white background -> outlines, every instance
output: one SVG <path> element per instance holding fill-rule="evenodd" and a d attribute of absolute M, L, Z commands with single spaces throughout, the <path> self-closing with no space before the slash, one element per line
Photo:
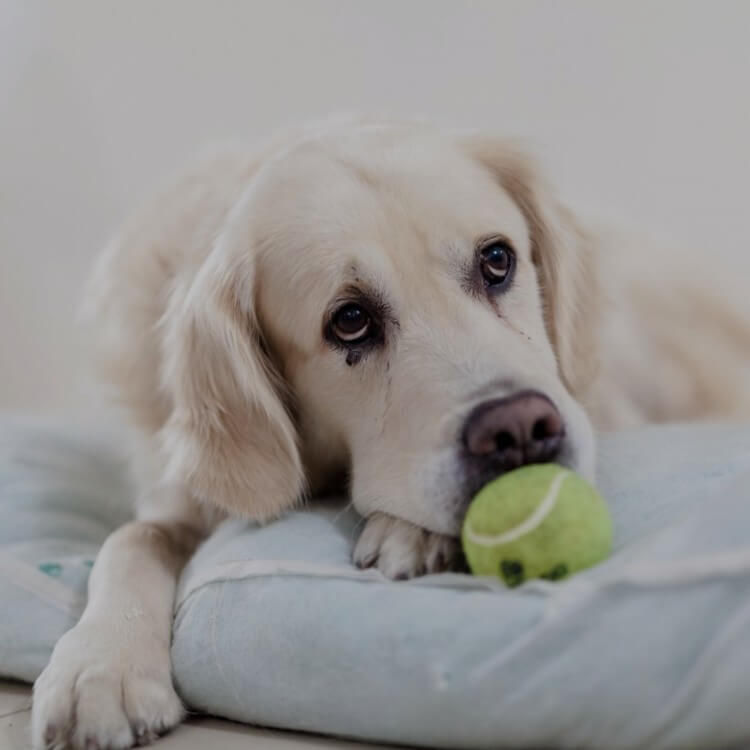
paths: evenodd
<path fill-rule="evenodd" d="M 227 137 L 257 140 L 288 124 L 346 109 L 424 116 L 449 125 L 480 127 L 526 138 L 538 149 L 566 197 L 630 229 L 659 233 L 704 250 L 708 280 L 714 258 L 728 259 L 750 280 L 747 226 L 750 162 L 750 2 L 691 1 L 489 2 L 426 0 L 275 0 L 267 2 L 217 0 L 79 1 L 0 0 L 0 407 L 38 411 L 83 411 L 91 406 L 74 318 L 82 283 L 96 252 L 126 214 L 200 146 Z"/>

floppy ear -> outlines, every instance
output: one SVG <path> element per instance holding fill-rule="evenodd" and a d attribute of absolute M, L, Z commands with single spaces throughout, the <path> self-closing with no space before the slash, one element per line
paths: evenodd
<path fill-rule="evenodd" d="M 465 140 L 469 153 L 490 171 L 510 194 L 522 211 L 529 226 L 533 255 L 543 298 L 546 327 L 556 354 L 561 378 L 570 392 L 577 397 L 582 397 L 596 374 L 598 367 L 596 352 L 600 293 L 594 240 L 578 225 L 572 212 L 560 203 L 551 187 L 541 175 L 535 163 L 513 142 L 495 137 L 473 136 Z"/>
<path fill-rule="evenodd" d="M 255 262 L 246 246 L 241 253 L 233 252 L 232 228 L 220 238 L 195 276 L 184 284 L 176 283 L 163 323 L 164 369 L 162 373 L 163 388 L 171 397 L 173 409 L 163 431 L 167 479 L 185 484 L 196 497 L 241 515 L 260 520 L 270 519 L 297 502 L 304 490 L 304 476 L 294 425 L 287 409 L 288 395 L 266 352 L 254 307 L 256 281 Z"/>

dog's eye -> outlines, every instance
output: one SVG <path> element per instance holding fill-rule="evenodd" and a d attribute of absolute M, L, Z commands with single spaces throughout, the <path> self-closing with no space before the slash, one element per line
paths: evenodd
<path fill-rule="evenodd" d="M 510 278 L 514 267 L 515 257 L 513 250 L 505 241 L 497 240 L 481 249 L 479 257 L 480 269 L 486 286 L 495 287 L 505 284 Z"/>
<path fill-rule="evenodd" d="M 367 339 L 370 334 L 372 327 L 371 317 L 363 307 L 355 303 L 348 303 L 342 307 L 334 314 L 331 325 L 334 335 L 342 342 L 346 344 L 359 343 Z"/>

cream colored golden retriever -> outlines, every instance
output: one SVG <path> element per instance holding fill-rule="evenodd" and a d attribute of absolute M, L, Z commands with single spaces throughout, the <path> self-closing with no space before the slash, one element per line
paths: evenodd
<path fill-rule="evenodd" d="M 366 523 L 353 553 L 355 562 L 397 579 L 443 570 L 456 559 L 456 535 L 470 496 L 487 480 L 522 463 L 556 460 L 592 478 L 595 458 L 594 426 L 607 427 L 657 420 L 750 414 L 750 316 L 742 294 L 733 305 L 707 253 L 692 269 L 682 253 L 668 263 L 638 244 L 609 243 L 583 229 L 514 144 L 499 138 L 437 132 L 421 124 L 347 121 L 313 128 L 276 143 L 260 155 L 232 148 L 204 160 L 128 226 L 104 253 L 92 283 L 89 305 L 103 370 L 139 431 L 137 519 L 108 538 L 91 574 L 88 605 L 79 624 L 61 639 L 35 687 L 33 739 L 36 748 L 124 748 L 149 741 L 181 720 L 183 710 L 170 682 L 170 628 L 176 577 L 195 547 L 225 513 L 268 521 L 308 496 L 344 482 Z"/>

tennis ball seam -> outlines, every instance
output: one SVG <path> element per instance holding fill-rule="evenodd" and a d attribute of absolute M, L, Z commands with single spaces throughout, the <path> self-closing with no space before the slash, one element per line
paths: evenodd
<path fill-rule="evenodd" d="M 469 542 L 484 547 L 492 547 L 506 544 L 534 531 L 540 525 L 553 509 L 560 495 L 563 483 L 572 473 L 566 469 L 561 469 L 551 480 L 546 494 L 534 511 L 526 519 L 514 528 L 504 531 L 496 535 L 487 535 L 474 532 L 469 521 L 464 528 L 464 533 Z"/>

